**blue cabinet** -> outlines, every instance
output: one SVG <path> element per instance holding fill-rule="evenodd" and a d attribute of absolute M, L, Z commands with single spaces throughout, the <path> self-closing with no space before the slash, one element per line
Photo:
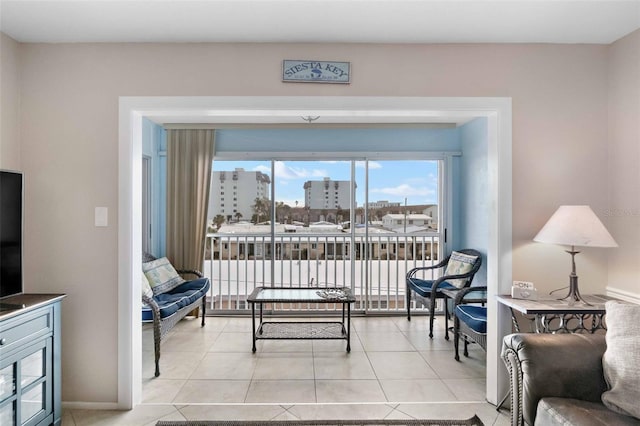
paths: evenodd
<path fill-rule="evenodd" d="M 61 301 L 64 295 L 24 294 L 3 299 L 0 304 L 0 425 L 20 425 L 33 426 L 61 424 L 61 396 L 60 351 L 61 347 L 60 320 Z"/>

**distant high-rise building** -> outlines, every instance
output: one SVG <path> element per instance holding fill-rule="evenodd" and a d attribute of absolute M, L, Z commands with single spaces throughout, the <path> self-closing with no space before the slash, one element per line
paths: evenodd
<path fill-rule="evenodd" d="M 322 181 L 308 181 L 304 183 L 305 197 L 305 207 L 312 209 L 335 209 L 339 208 L 350 209 L 350 181 L 332 181 L 329 177 L 325 177 Z"/>
<path fill-rule="evenodd" d="M 256 198 L 266 199 L 270 199 L 270 192 L 269 185 L 271 182 L 269 176 L 259 171 L 246 171 L 242 168 L 237 168 L 233 171 L 216 171 L 212 172 L 208 219 L 210 220 L 219 214 L 223 216 L 227 219 L 235 220 L 239 218 L 243 220 L 251 220 L 253 213 L 253 208 Z"/>

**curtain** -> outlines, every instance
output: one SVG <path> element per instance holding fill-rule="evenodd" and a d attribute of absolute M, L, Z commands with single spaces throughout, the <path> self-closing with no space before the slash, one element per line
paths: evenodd
<path fill-rule="evenodd" d="M 215 137 L 214 130 L 188 129 L 169 129 L 167 133 L 167 230 L 166 253 L 167 257 L 177 269 L 194 269 L 202 271 L 204 255 L 211 175 L 215 146 Z"/>

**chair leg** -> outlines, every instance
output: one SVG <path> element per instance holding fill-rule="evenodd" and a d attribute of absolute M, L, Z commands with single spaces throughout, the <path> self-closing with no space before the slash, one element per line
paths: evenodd
<path fill-rule="evenodd" d="M 160 353 L 161 335 L 160 330 L 160 326 L 154 324 L 154 351 L 155 367 L 155 371 L 154 376 L 157 377 L 160 375 L 159 365 Z"/>
<path fill-rule="evenodd" d="M 159 354 L 156 354 L 155 361 L 155 371 L 154 375 L 155 377 L 159 377 L 160 373 L 159 368 Z"/>
<path fill-rule="evenodd" d="M 411 290 L 409 286 L 407 284 L 406 289 L 406 298 L 407 316 L 407 320 L 410 321 L 411 319 L 410 311 L 411 297 Z"/>
<path fill-rule="evenodd" d="M 444 303 L 445 326 L 445 340 L 449 341 L 449 337 L 448 328 L 449 330 L 448 323 L 449 316 L 448 307 L 448 302 L 447 298 L 443 299 L 442 299 Z"/>
<path fill-rule="evenodd" d="M 429 316 L 430 316 L 429 322 L 430 326 L 429 331 L 429 337 L 432 338 L 433 338 L 433 333 L 434 315 L 434 310 L 432 305 L 430 308 Z"/>
<path fill-rule="evenodd" d="M 464 356 L 467 357 L 469 356 L 468 349 L 468 340 L 465 336 L 464 341 Z"/>
<path fill-rule="evenodd" d="M 206 297 L 205 295 L 202 299 L 202 314 L 201 327 L 203 327 L 205 326 L 205 322 L 206 304 Z"/>
<path fill-rule="evenodd" d="M 457 317 L 454 317 L 454 340 L 455 356 L 455 360 L 457 361 L 461 360 L 459 358 L 459 321 Z"/>

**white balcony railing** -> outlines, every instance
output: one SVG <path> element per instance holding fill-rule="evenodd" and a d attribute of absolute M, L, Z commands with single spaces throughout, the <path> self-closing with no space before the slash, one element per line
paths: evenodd
<path fill-rule="evenodd" d="M 353 308 L 357 311 L 406 311 L 405 275 L 410 269 L 420 266 L 430 266 L 438 262 L 438 233 L 408 234 L 369 234 L 367 243 L 364 236 L 343 233 L 299 234 L 277 234 L 272 242 L 271 235 L 247 234 L 213 234 L 207 235 L 207 246 L 203 273 L 211 280 L 212 286 L 209 294 L 210 308 L 213 312 L 241 312 L 247 310 L 246 297 L 258 286 L 307 287 L 350 287 L 358 300 Z M 327 304 L 315 306 L 305 306 L 304 309 L 327 309 Z M 435 279 L 430 272 L 426 279 Z M 285 307 L 292 310 L 297 307 Z"/>

